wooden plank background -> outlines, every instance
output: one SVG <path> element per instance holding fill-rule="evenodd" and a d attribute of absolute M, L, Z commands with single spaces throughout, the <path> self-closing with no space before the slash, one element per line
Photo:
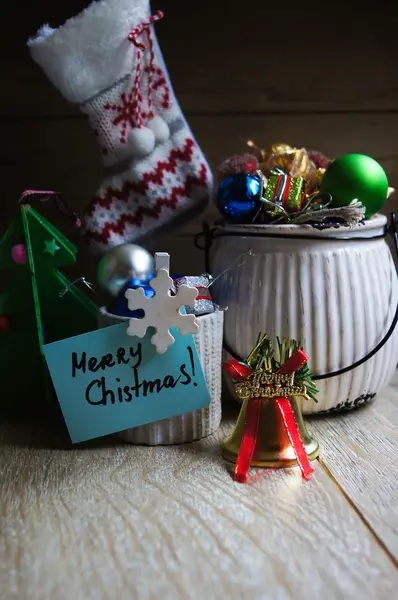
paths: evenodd
<path fill-rule="evenodd" d="M 160 0 L 152 3 L 153 11 L 161 7 L 167 16 L 155 27 L 178 99 L 212 167 L 230 154 L 245 149 L 245 140 L 250 137 L 263 147 L 278 140 L 322 150 L 331 157 L 350 151 L 368 153 L 381 161 L 393 187 L 398 187 L 398 87 L 395 76 L 398 53 L 395 39 L 398 22 L 398 7 L 392 3 L 380 11 L 356 2 L 323 6 L 316 2 L 278 4 L 261 1 L 248 3 L 244 12 L 242 2 L 223 0 L 196 3 L 179 0 Z M 38 0 L 22 10 L 18 3 L 3 2 L 0 11 L 3 33 L 0 39 L 2 70 L 2 92 L 0 96 L 0 130 L 3 142 L 0 149 L 0 168 L 2 184 L 2 201 L 0 205 L 1 231 L 6 228 L 20 192 L 26 188 L 54 188 L 66 194 L 78 213 L 83 211 L 101 178 L 101 162 L 94 138 L 84 116 L 64 100 L 29 57 L 25 42 L 45 21 L 56 27 L 89 4 L 88 0 L 70 0 L 64 3 L 47 0 Z M 170 251 L 175 271 L 197 272 L 203 269 L 202 255 L 193 247 L 192 234 L 199 229 L 203 215 L 172 234 L 152 241 L 150 249 Z M 95 260 L 85 256 L 77 270 L 89 273 L 95 268 Z M 386 212 L 398 208 L 398 200 L 393 197 L 386 205 Z M 70 236 L 69 228 L 46 209 L 65 233 Z"/>
<path fill-rule="evenodd" d="M 397 460 L 395 424 L 397 415 L 395 384 L 378 397 L 375 402 L 352 413 L 313 418 L 309 424 L 321 445 L 323 458 L 314 462 L 315 472 L 310 482 L 303 482 L 297 469 L 263 471 L 255 484 L 243 485 L 231 481 L 232 465 L 221 459 L 220 444 L 232 430 L 236 419 L 237 403 L 225 411 L 221 428 L 212 436 L 193 443 L 170 447 L 147 447 L 124 444 L 111 437 L 79 445 L 74 450 L 60 445 L 57 435 L 22 423 L 0 426 L 0 539 L 0 583 L 2 600 L 128 600 L 161 598 L 165 600 L 277 600 L 318 600 L 389 600 L 396 597 L 398 540 L 397 529 Z"/>

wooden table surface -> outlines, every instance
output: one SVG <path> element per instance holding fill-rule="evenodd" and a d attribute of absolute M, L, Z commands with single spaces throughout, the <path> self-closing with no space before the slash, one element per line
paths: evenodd
<path fill-rule="evenodd" d="M 235 415 L 226 416 L 218 434 L 192 444 L 165 448 L 135 447 L 107 438 L 77 449 L 54 449 L 53 441 L 31 427 L 3 424 L 0 431 L 1 456 L 0 465 L 0 599 L 55 600 L 240 599 L 328 599 L 379 600 L 397 598 L 398 516 L 398 375 L 391 386 L 370 405 L 347 414 L 309 419 L 309 427 L 322 444 L 321 459 L 315 463 L 315 474 L 310 482 L 303 482 L 297 469 L 268 472 L 254 484 L 244 485 L 232 482 L 230 468 L 220 457 L 220 442 L 233 426 Z"/>

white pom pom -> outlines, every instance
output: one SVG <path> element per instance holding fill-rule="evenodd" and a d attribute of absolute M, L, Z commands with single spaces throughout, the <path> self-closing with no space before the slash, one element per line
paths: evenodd
<path fill-rule="evenodd" d="M 155 140 L 158 142 L 164 142 L 168 140 L 170 136 L 170 131 L 168 126 L 166 122 L 159 116 L 154 116 L 147 124 L 147 125 L 155 135 Z"/>
<path fill-rule="evenodd" d="M 144 157 L 151 153 L 154 149 L 155 145 L 155 136 L 152 130 L 147 127 L 133 128 L 128 135 L 127 142 L 129 150 L 136 156 L 140 157 Z"/>

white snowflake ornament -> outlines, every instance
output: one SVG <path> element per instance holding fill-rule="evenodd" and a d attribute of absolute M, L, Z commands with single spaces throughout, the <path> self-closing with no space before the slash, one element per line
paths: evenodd
<path fill-rule="evenodd" d="M 185 285 L 180 286 L 176 295 L 172 297 L 170 290 L 173 282 L 166 269 L 160 269 L 155 278 L 150 281 L 150 285 L 156 292 L 155 296 L 151 298 L 146 297 L 143 288 L 129 289 L 124 293 L 128 303 L 128 308 L 133 311 L 139 309 L 144 310 L 145 314 L 142 319 L 130 318 L 127 334 L 141 338 L 145 336 L 148 327 L 153 327 L 157 330 L 150 340 L 156 348 L 157 353 L 162 354 L 166 352 L 169 346 L 174 343 L 175 339 L 170 332 L 170 327 L 176 326 L 182 335 L 198 333 L 199 329 L 196 317 L 192 315 L 184 315 L 180 313 L 180 308 L 185 305 L 193 305 L 198 294 L 198 289 Z"/>

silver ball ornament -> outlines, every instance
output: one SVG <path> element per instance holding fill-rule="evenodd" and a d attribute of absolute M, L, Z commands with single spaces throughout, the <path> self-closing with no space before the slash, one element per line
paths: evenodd
<path fill-rule="evenodd" d="M 125 243 L 113 248 L 105 255 L 101 259 L 99 264 L 97 273 L 99 285 L 112 296 L 116 297 L 120 291 L 129 279 L 136 279 L 144 281 L 148 280 L 154 273 L 154 260 L 151 254 L 146 250 L 138 245 Z"/>

